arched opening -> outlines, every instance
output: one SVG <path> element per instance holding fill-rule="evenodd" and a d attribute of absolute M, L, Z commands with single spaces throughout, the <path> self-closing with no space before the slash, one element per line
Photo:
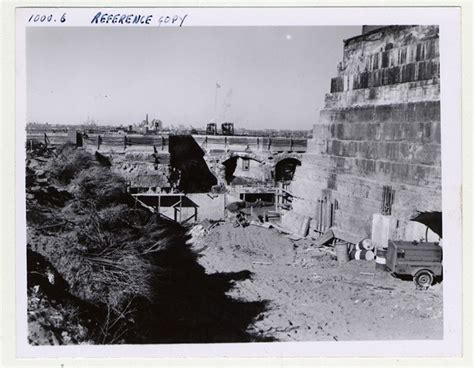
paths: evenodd
<path fill-rule="evenodd" d="M 227 184 L 240 185 L 248 185 L 264 183 L 265 179 L 264 173 L 260 166 L 260 162 L 253 158 L 247 157 L 233 156 L 222 163 L 225 168 L 225 180 Z"/>
<path fill-rule="evenodd" d="M 236 168 L 237 162 L 237 157 L 231 157 L 231 158 L 223 162 L 223 164 L 225 168 L 225 180 L 227 184 L 230 184 L 234 178 L 234 173 Z"/>
<path fill-rule="evenodd" d="M 295 174 L 296 167 L 301 165 L 301 161 L 297 159 L 293 158 L 286 158 L 279 161 L 275 166 L 275 183 L 284 182 L 282 183 L 287 183 L 293 180 L 294 172 Z"/>

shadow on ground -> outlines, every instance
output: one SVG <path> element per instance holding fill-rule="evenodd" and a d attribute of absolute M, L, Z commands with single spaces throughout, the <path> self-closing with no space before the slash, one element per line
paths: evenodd
<path fill-rule="evenodd" d="M 154 265 L 153 285 L 154 295 L 152 300 L 138 298 L 134 300 L 131 317 L 115 326 L 126 332 L 121 339 L 111 343 L 138 344 L 181 343 L 210 343 L 274 341 L 269 337 L 249 333 L 249 326 L 266 309 L 267 301 L 250 302 L 234 299 L 226 295 L 236 282 L 250 278 L 251 272 L 244 270 L 240 272 L 206 274 L 205 270 L 198 262 L 198 256 L 186 242 L 189 237 L 185 233 L 185 229 L 175 222 L 163 222 L 167 232 L 164 236 L 170 240 L 166 248 L 155 254 L 150 259 Z M 38 253 L 28 250 L 28 287 L 39 286 L 41 290 L 52 302 L 78 309 L 78 319 L 90 330 L 92 340 L 96 343 L 110 343 L 101 337 L 100 329 L 104 324 L 107 317 L 106 306 L 90 304 L 70 294 L 68 285 L 47 260 Z M 48 281 L 47 272 L 54 273 L 54 285 Z M 60 336 L 62 330 L 58 328 L 57 335 Z M 43 345 L 49 342 L 38 342 Z"/>
<path fill-rule="evenodd" d="M 173 245 L 155 255 L 152 261 L 158 267 L 154 279 L 155 298 L 151 304 L 143 303 L 136 315 L 137 334 L 135 340 L 128 343 L 210 343 L 272 341 L 270 337 L 256 335 L 248 332 L 249 326 L 259 314 L 265 311 L 267 305 L 267 301 L 250 302 L 234 299 L 226 295 L 236 281 L 244 280 L 251 277 L 251 272 L 246 270 L 238 272 L 206 274 L 204 269 L 197 261 L 198 257 L 185 242 L 186 236 L 181 226 L 169 223 L 170 230 L 176 235 Z"/>

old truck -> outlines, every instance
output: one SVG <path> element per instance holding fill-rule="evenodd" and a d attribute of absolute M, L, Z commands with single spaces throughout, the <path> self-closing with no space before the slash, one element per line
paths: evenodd
<path fill-rule="evenodd" d="M 412 276 L 417 287 L 421 289 L 426 289 L 433 284 L 435 277 L 441 277 L 443 272 L 442 261 L 442 248 L 437 242 L 395 241 L 390 240 L 388 244 L 386 259 L 386 266 L 387 270 L 396 276 Z"/>

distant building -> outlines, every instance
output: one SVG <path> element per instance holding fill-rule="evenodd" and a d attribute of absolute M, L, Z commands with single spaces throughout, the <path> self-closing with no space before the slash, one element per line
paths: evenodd
<path fill-rule="evenodd" d="M 162 130 L 163 130 L 163 123 L 161 120 L 157 119 L 152 119 L 150 122 L 149 119 L 148 114 L 146 114 L 146 118 L 139 124 L 140 131 L 145 132 L 152 132 L 156 133 Z"/>
<path fill-rule="evenodd" d="M 161 120 L 157 119 L 153 119 L 151 123 L 151 124 L 155 130 L 159 131 L 163 129 L 163 122 Z"/>

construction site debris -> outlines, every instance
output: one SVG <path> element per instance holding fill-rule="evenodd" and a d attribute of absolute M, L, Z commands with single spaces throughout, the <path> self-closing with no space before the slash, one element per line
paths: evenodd
<path fill-rule="evenodd" d="M 299 247 L 294 248 L 291 240 L 280 235 L 278 231 L 257 226 L 234 228 L 231 223 L 223 223 L 205 237 L 205 244 L 210 245 L 202 253 L 199 262 L 210 272 L 241 270 L 245 268 L 252 272 L 252 278 L 237 282 L 229 292 L 233 297 L 249 301 L 270 300 L 269 309 L 257 317 L 250 329 L 257 332 L 269 334 L 279 341 L 311 341 L 405 339 L 434 339 L 443 337 L 442 304 L 442 285 L 436 284 L 426 293 L 417 293 L 412 283 L 395 278 L 388 273 L 374 273 L 374 262 L 354 260 L 339 266 L 335 257 L 335 250 L 331 247 L 315 247 L 310 239 L 304 238 L 299 241 Z M 240 244 L 232 247 L 219 247 L 218 244 Z M 263 265 L 254 262 L 272 263 Z M 407 329 L 407 323 L 414 328 Z M 432 318 L 422 318 L 427 314 Z M 289 319 L 294 326 L 288 324 Z M 420 304 L 420 310 L 415 309 Z"/>
<path fill-rule="evenodd" d="M 357 244 L 361 241 L 359 237 L 351 233 L 342 230 L 336 227 L 331 227 L 322 234 L 318 233 L 315 239 L 316 245 L 320 246 L 328 243 L 334 239 L 344 241 L 350 244 Z"/>
<path fill-rule="evenodd" d="M 237 202 L 232 202 L 227 205 L 226 208 L 229 211 L 234 213 L 244 208 L 245 208 L 245 202 L 243 201 L 235 201 Z"/>
<path fill-rule="evenodd" d="M 281 216 L 281 227 L 286 228 L 289 233 L 295 234 L 301 237 L 305 237 L 308 233 L 310 218 L 306 216 L 304 216 L 292 211 L 289 211 Z"/>
<path fill-rule="evenodd" d="M 240 226 L 244 228 L 250 225 L 250 223 L 247 219 L 245 214 L 242 212 L 238 212 L 235 218 L 234 227 L 238 227 Z"/>

